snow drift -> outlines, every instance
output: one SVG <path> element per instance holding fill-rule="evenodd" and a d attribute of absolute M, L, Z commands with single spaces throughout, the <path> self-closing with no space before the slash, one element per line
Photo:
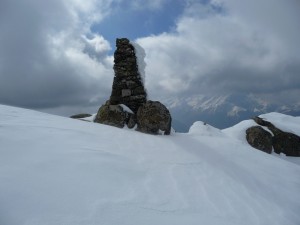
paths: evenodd
<path fill-rule="evenodd" d="M 195 123 L 188 134 L 175 133 L 169 136 L 149 135 L 133 131 L 77 120 L 50 115 L 23 109 L 5 106 L 0 106 L 0 225 L 7 225 L 64 225 L 68 224 L 77 225 L 135 225 L 139 224 L 148 225 L 216 224 L 220 225 L 261 224 L 296 225 L 300 224 L 300 171 L 299 158 L 290 160 L 283 156 L 269 155 L 254 149 L 247 145 L 242 133 L 252 121 L 245 121 L 231 129 L 219 130 L 199 122 Z M 276 125 L 300 133 L 299 118 L 278 114 L 267 114 Z"/>

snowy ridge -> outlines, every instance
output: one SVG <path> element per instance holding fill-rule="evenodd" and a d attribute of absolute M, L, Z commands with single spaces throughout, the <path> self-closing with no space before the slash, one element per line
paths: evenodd
<path fill-rule="evenodd" d="M 185 135 L 179 133 L 168 136 L 155 136 L 113 127 L 45 114 L 28 110 L 0 105 L 0 225 L 35 225 L 40 224 L 55 225 L 60 224 L 87 225 L 111 224 L 134 225 L 138 224 L 149 225 L 180 225 L 184 224 L 195 225 L 203 224 L 214 225 L 242 225 L 265 224 L 280 225 L 284 224 L 295 225 L 300 224 L 300 181 L 300 171 L 299 158 L 290 162 L 289 158 L 265 154 L 248 146 L 240 133 L 251 121 L 245 121 L 229 129 L 221 130 L 197 121 Z M 271 119 L 277 127 L 284 126 L 295 132 L 300 132 L 299 117 L 291 117 L 281 114 L 263 114 L 266 119 Z"/>

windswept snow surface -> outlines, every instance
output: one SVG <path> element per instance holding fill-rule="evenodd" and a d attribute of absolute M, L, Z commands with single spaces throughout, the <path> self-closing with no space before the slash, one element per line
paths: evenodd
<path fill-rule="evenodd" d="M 235 136 L 233 130 L 222 131 L 199 122 L 195 123 L 188 134 L 173 134 L 169 136 L 149 135 L 126 129 L 120 129 L 108 126 L 45 114 L 33 111 L 5 106 L 0 106 L 0 225 L 7 225 L 170 225 L 236 225 L 270 224 L 275 225 L 300 225 L 300 165 L 256 150 L 243 143 L 244 141 Z M 271 115 L 280 122 L 284 115 Z M 293 118 L 288 117 L 292 123 Z"/>

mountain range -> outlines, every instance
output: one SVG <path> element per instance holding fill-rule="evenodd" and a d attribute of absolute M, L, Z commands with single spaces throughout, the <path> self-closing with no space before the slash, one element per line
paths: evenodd
<path fill-rule="evenodd" d="M 270 112 L 277 112 L 295 116 L 300 116 L 300 102 L 292 104 L 283 104 L 269 101 L 252 94 L 245 95 L 239 94 L 229 94 L 221 96 L 219 95 L 214 96 L 198 95 L 187 97 L 165 99 L 164 101 L 172 113 L 173 119 L 173 127 L 180 132 L 187 132 L 190 126 L 196 121 L 203 121 L 217 128 L 221 129 L 229 127 L 243 120 L 251 118 L 258 115 Z"/>

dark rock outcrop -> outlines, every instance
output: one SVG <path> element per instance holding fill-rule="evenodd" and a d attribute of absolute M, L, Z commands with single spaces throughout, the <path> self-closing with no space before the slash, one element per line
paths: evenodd
<path fill-rule="evenodd" d="M 146 103 L 141 106 L 138 110 L 137 115 L 137 122 L 138 126 L 137 129 L 142 132 L 153 134 L 157 134 L 160 132 L 158 131 L 163 131 L 165 135 L 169 135 L 171 131 L 171 123 L 172 119 L 169 110 L 161 103 L 157 101 L 147 101 Z"/>
<path fill-rule="evenodd" d="M 142 79 L 138 69 L 137 58 L 136 58 L 134 46 L 126 38 L 116 39 L 116 46 L 117 48 L 114 54 L 114 70 L 115 74 L 113 82 L 111 95 L 110 98 L 110 102 L 112 105 L 123 104 L 127 106 L 135 113 L 137 113 L 138 108 L 147 101 L 147 95 L 143 85 Z"/>
<path fill-rule="evenodd" d="M 274 135 L 282 133 L 283 131 L 274 126 L 272 123 L 261 118 L 256 116 L 256 117 L 253 118 L 254 121 L 259 125 L 267 127 Z"/>
<path fill-rule="evenodd" d="M 270 154 L 272 151 L 272 137 L 271 133 L 270 133 L 259 126 L 255 126 L 248 128 L 246 131 L 246 139 L 249 144 L 253 147 L 260 150 Z"/>
<path fill-rule="evenodd" d="M 287 132 L 283 132 L 275 135 L 274 134 L 273 141 L 274 152 L 278 154 L 283 153 L 287 155 L 288 156 L 296 156 L 300 157 L 300 137 L 292 133 Z"/>
<path fill-rule="evenodd" d="M 121 128 L 123 128 L 128 121 L 130 116 L 128 112 L 124 111 L 122 107 L 119 105 L 110 105 L 108 101 L 106 104 L 101 106 L 99 109 L 94 121 L 95 122 L 99 123 L 113 126 Z"/>
<path fill-rule="evenodd" d="M 295 134 L 283 131 L 282 130 L 278 128 L 270 122 L 263 119 L 259 117 L 254 117 L 253 119 L 258 125 L 267 127 L 272 133 L 271 135 L 268 131 L 262 132 L 258 132 L 259 128 L 257 127 L 253 127 L 257 129 L 254 130 L 250 128 L 246 130 L 246 138 L 249 144 L 253 147 L 264 151 L 264 150 L 260 148 L 264 148 L 265 144 L 269 143 L 270 135 L 272 136 L 271 141 L 271 143 L 274 149 L 274 152 L 278 154 L 283 153 L 287 155 L 288 156 L 296 156 L 300 157 L 300 137 Z M 247 134 L 251 131 L 253 137 L 248 140 L 249 138 L 249 134 Z M 265 152 L 270 153 L 272 152 L 272 148 L 270 152 L 270 150 L 265 151 Z M 267 141 L 262 144 L 262 140 Z M 255 143 L 253 145 L 253 142 L 257 142 Z M 268 148 L 265 149 L 269 149 L 269 146 Z"/>
<path fill-rule="evenodd" d="M 78 114 L 70 116 L 70 118 L 76 119 L 87 118 L 85 117 L 90 117 L 93 115 L 85 113 L 80 113 L 82 114 Z"/>

